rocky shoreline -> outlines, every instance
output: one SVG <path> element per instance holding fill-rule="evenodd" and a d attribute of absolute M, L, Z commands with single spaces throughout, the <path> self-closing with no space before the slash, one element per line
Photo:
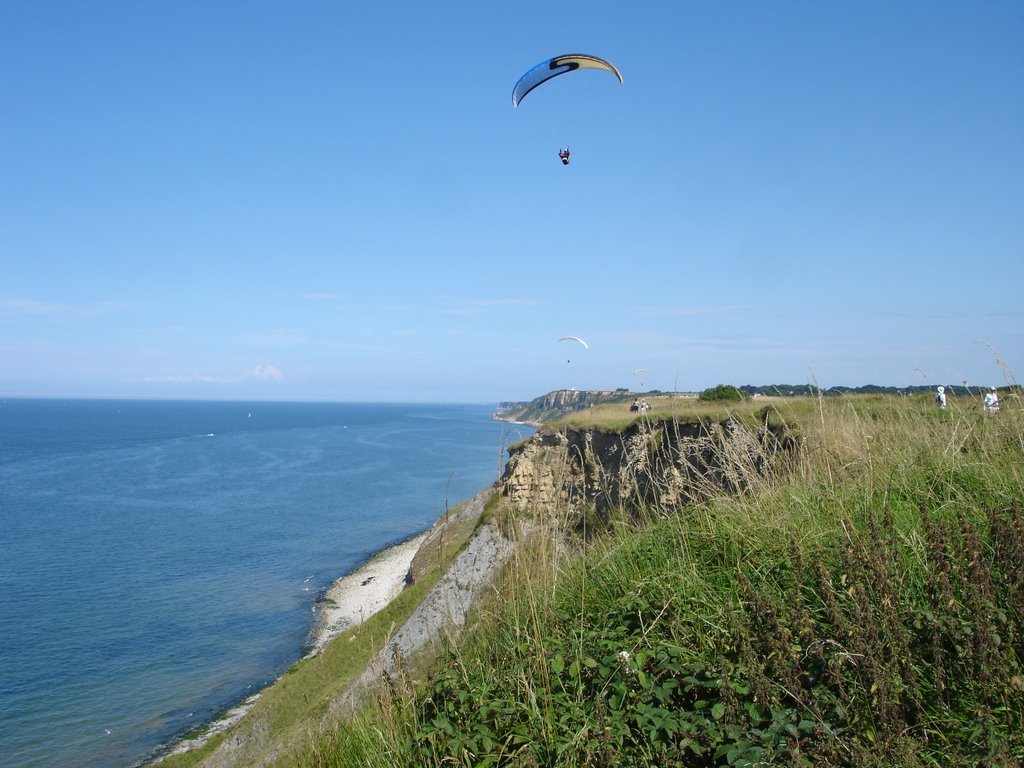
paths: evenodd
<path fill-rule="evenodd" d="M 493 521 L 481 522 L 436 585 L 430 589 L 407 620 L 391 634 L 387 643 L 368 663 L 363 672 L 337 693 L 324 717 L 328 719 L 354 711 L 372 695 L 384 673 L 394 673 L 398 659 L 409 659 L 450 630 L 458 630 L 465 622 L 470 608 L 509 556 L 514 546 Z M 452 527 L 481 520 L 486 500 L 497 490 L 491 486 L 439 518 L 429 531 L 379 553 L 358 569 L 342 578 L 326 591 L 317 606 L 321 612 L 309 656 L 314 656 L 346 629 L 365 620 L 383 608 L 400 593 L 415 572 L 420 555 L 442 546 Z M 272 764 L 275 752 L 269 750 L 265 723 L 245 724 L 244 719 L 262 695 L 258 693 L 233 708 L 196 738 L 182 739 L 170 754 L 185 752 L 201 746 L 218 734 L 229 732 L 228 738 L 198 764 L 211 768 L 245 765 L 250 768 Z"/>
<path fill-rule="evenodd" d="M 402 591 L 413 559 L 428 534 L 423 533 L 380 552 L 359 568 L 335 582 L 327 589 L 317 605 L 318 617 L 314 631 L 312 647 L 307 656 L 315 656 L 335 637 L 349 628 L 365 621 L 382 609 Z"/>
<path fill-rule="evenodd" d="M 355 570 L 335 581 L 316 603 L 317 619 L 313 630 L 311 648 L 303 658 L 315 656 L 332 640 L 347 629 L 365 621 L 382 609 L 402 591 L 414 557 L 429 533 L 423 533 L 381 551 Z M 257 692 L 230 708 L 195 736 L 183 738 L 176 742 L 167 754 L 180 754 L 201 747 L 213 737 L 227 730 L 248 713 L 260 698 L 261 693 Z M 159 764 L 163 758 L 159 758 L 152 764 Z"/>

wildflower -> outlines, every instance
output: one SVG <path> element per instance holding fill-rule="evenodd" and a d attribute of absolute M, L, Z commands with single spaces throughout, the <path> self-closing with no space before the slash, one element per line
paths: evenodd
<path fill-rule="evenodd" d="M 631 654 L 627 651 L 623 650 L 616 655 L 623 666 L 627 676 L 632 676 L 635 671 L 630 667 Z"/>

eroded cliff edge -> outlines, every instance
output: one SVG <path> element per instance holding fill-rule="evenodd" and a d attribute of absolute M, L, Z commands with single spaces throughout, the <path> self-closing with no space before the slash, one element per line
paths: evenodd
<path fill-rule="evenodd" d="M 798 448 L 800 439 L 783 425 L 773 424 L 770 412 L 764 411 L 753 425 L 735 420 L 685 422 L 640 418 L 621 431 L 569 428 L 541 430 L 528 439 L 509 448 L 509 459 L 499 487 L 511 506 L 528 510 L 569 512 L 578 515 L 589 509 L 599 512 L 615 508 L 637 511 L 644 509 L 666 510 L 703 499 L 714 493 L 749 491 L 761 480 L 787 467 Z"/>

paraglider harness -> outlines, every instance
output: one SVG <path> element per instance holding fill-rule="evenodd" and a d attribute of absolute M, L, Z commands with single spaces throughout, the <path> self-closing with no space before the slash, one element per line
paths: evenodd
<path fill-rule="evenodd" d="M 568 148 L 560 149 L 558 155 L 563 165 L 568 165 L 570 158 L 570 152 Z"/>

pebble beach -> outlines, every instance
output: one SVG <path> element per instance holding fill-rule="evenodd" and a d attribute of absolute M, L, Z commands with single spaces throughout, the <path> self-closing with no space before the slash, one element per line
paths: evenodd
<path fill-rule="evenodd" d="M 382 609 L 401 592 L 405 585 L 406 576 L 417 551 L 428 535 L 423 533 L 377 554 L 361 567 L 338 580 L 328 588 L 316 606 L 318 617 L 311 650 L 308 655 L 316 655 L 335 637 L 350 627 L 360 624 Z"/>

